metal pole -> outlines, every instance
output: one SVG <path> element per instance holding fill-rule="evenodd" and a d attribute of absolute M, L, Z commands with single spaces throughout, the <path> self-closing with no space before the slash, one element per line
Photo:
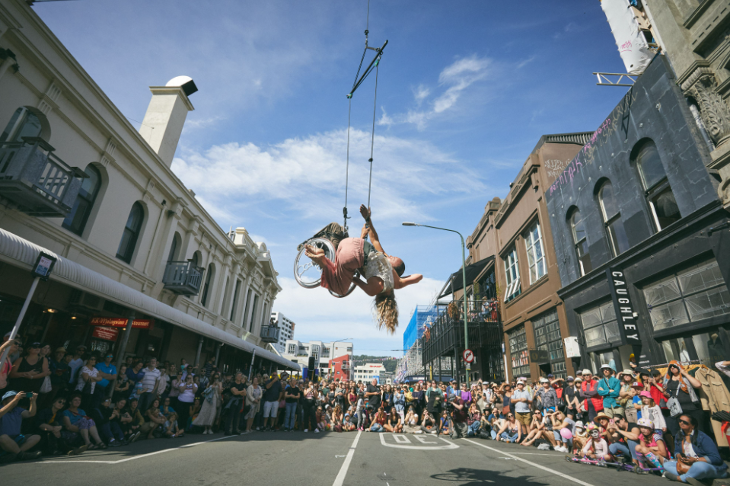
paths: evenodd
<path fill-rule="evenodd" d="M 198 367 L 199 365 L 202 348 L 204 341 L 204 337 L 200 336 L 196 355 L 194 363 L 194 367 Z"/>
<path fill-rule="evenodd" d="M 250 382 L 253 369 L 255 356 L 256 352 L 256 348 L 254 348 L 252 355 L 251 363 L 248 376 L 248 379 Z"/>
<path fill-rule="evenodd" d="M 465 350 L 469 349 L 468 338 L 468 320 L 467 311 L 466 290 L 467 284 L 466 280 L 465 263 L 465 244 L 463 236 L 459 233 L 458 233 L 461 239 L 462 259 L 463 296 L 464 327 L 465 337 L 464 335 Z M 471 368 L 470 363 L 466 363 L 466 367 L 465 371 L 466 381 L 467 388 L 469 388 L 469 373 Z"/>
<path fill-rule="evenodd" d="M 18 333 L 20 326 L 28 308 L 34 294 L 39 283 L 40 277 L 35 277 L 32 282 L 31 286 L 24 303 L 21 309 L 20 313 L 12 330 L 8 341 L 14 340 Z M 4 352 L 0 360 L 0 369 L 2 369 L 4 365 L 5 360 L 9 352 L 9 346 Z"/>
<path fill-rule="evenodd" d="M 120 344 L 115 365 L 118 372 L 124 360 L 124 355 L 132 330 L 135 316 L 135 312 L 132 310 L 128 317 L 127 324 L 123 335 Z M 113 392 L 116 383 L 116 379 L 110 383 L 109 389 Z"/>

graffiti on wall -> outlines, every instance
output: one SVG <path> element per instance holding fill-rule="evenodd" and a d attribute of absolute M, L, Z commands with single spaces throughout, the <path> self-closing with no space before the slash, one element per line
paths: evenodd
<path fill-rule="evenodd" d="M 618 105 L 610 115 L 593 134 L 588 143 L 586 143 L 573 160 L 568 163 L 560 174 L 556 175 L 556 179 L 547 191 L 551 194 L 560 187 L 568 183 L 572 184 L 574 178 L 582 169 L 585 165 L 589 165 L 593 163 L 596 152 L 616 131 L 619 127 L 628 128 L 625 122 L 630 113 L 630 109 L 637 96 L 634 92 L 634 90 L 630 90 L 624 98 L 623 102 Z"/>

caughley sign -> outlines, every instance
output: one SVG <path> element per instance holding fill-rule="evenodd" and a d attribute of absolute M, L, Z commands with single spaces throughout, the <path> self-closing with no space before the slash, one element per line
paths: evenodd
<path fill-rule="evenodd" d="M 610 290 L 614 305 L 616 315 L 618 322 L 621 326 L 622 333 L 626 340 L 630 344 L 640 344 L 641 342 L 634 314 L 635 314 L 632 302 L 630 297 L 626 280 L 622 271 L 610 268 L 606 271 Z"/>

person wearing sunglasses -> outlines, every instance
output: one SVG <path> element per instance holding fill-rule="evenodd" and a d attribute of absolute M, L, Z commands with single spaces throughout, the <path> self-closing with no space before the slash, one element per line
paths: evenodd
<path fill-rule="evenodd" d="M 520 423 L 516 421 L 515 416 L 512 412 L 509 412 L 497 434 L 501 441 L 511 443 L 520 442 L 522 435 Z"/>
<path fill-rule="evenodd" d="M 683 413 L 677 417 L 680 429 L 675 438 L 675 460 L 664 462 L 665 476 L 672 480 L 699 486 L 706 482 L 710 482 L 714 479 L 728 478 L 728 466 L 723 462 L 716 445 L 709 436 L 697 428 L 698 424 L 694 416 Z"/>

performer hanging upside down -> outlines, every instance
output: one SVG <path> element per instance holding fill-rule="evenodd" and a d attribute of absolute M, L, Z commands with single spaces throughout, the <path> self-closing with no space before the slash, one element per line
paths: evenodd
<path fill-rule="evenodd" d="M 325 255 L 324 250 L 307 245 L 305 254 L 322 269 L 321 286 L 341 295 L 345 294 L 353 282 L 367 294 L 375 297 L 374 305 L 376 309 L 378 328 L 386 327 L 391 334 L 395 332 L 398 322 L 398 310 L 394 291 L 419 282 L 424 277 L 419 274 L 402 277 L 406 266 L 400 258 L 388 255 L 382 248 L 378 235 L 372 223 L 370 210 L 361 204 L 360 211 L 365 220 L 360 238 L 347 238 L 335 243 L 336 247 L 335 261 L 331 262 Z M 357 271 L 365 277 L 365 281 L 354 276 Z M 372 243 L 365 240 L 368 235 Z"/>

